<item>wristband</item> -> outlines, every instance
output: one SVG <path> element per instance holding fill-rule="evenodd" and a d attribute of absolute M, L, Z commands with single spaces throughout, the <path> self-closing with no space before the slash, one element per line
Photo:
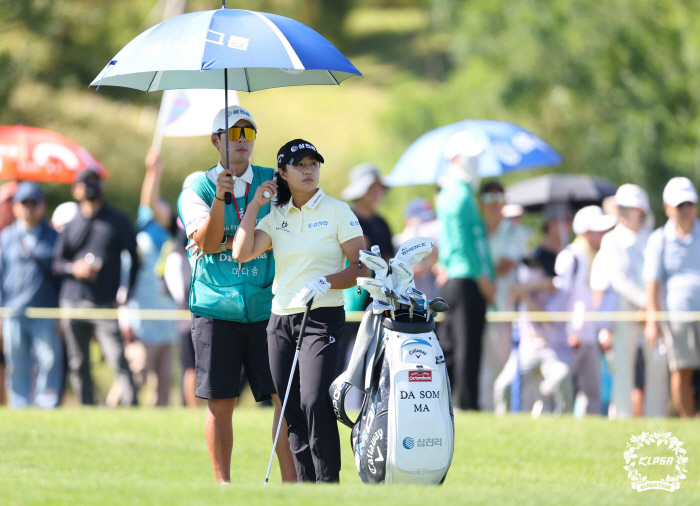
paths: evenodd
<path fill-rule="evenodd" d="M 227 250 L 227 245 L 228 235 L 225 234 L 222 241 L 219 246 L 220 251 L 222 252 L 226 252 Z"/>
<path fill-rule="evenodd" d="M 222 199 L 218 198 L 215 194 L 214 198 L 217 200 L 221 201 L 225 201 L 225 199 Z"/>

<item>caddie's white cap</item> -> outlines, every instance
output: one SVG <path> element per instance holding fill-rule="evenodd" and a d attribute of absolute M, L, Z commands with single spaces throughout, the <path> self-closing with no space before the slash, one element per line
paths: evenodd
<path fill-rule="evenodd" d="M 605 214 L 600 206 L 592 206 L 587 206 L 579 210 L 574 217 L 573 224 L 573 230 L 576 235 L 580 235 L 586 232 L 601 232 L 609 230 L 615 226 L 618 219 L 614 216 Z"/>
<path fill-rule="evenodd" d="M 639 186 L 634 184 L 623 184 L 618 189 L 615 196 L 615 201 L 618 207 L 634 208 L 641 209 L 647 214 L 651 213 L 648 196 L 646 192 Z"/>
<path fill-rule="evenodd" d="M 685 177 L 675 177 L 670 179 L 663 191 L 663 202 L 673 207 L 676 207 L 685 202 L 698 203 L 698 198 L 696 190 L 691 181 Z"/>
<path fill-rule="evenodd" d="M 445 143 L 443 150 L 444 155 L 448 160 L 452 160 L 456 156 L 460 155 L 468 158 L 479 156 L 485 149 L 485 144 L 477 140 L 471 132 L 461 131 L 452 135 Z"/>
<path fill-rule="evenodd" d="M 250 112 L 238 105 L 228 106 L 228 127 L 230 128 L 239 120 L 244 119 L 250 122 L 255 130 L 257 131 L 258 129 L 257 125 Z M 212 133 L 215 133 L 226 130 L 225 121 L 225 111 L 227 110 L 222 108 L 217 114 L 213 120 Z"/>

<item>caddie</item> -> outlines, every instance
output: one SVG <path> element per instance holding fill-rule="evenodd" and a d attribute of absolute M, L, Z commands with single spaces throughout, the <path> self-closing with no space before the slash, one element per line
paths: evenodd
<path fill-rule="evenodd" d="M 216 482 L 230 483 L 230 466 L 233 440 L 232 413 L 240 393 L 241 367 L 245 369 L 254 397 L 258 402 L 272 398 L 275 405 L 274 425 L 276 429 L 281 407 L 272 379 L 268 357 L 266 329 L 271 312 L 274 260 L 271 251 L 244 263 L 234 261 L 226 245 L 236 232 L 259 185 L 273 178 L 273 169 L 251 165 L 250 159 L 255 143 L 258 127 L 250 112 L 236 105 L 221 111 L 214 117 L 211 142 L 219 153 L 219 162 L 184 188 L 178 200 L 178 213 L 188 237 L 188 254 L 192 272 L 189 305 L 192 315 L 192 337 L 195 351 L 196 395 L 207 400 L 205 435 Z M 283 422 L 277 452 L 283 481 L 296 481 L 296 473 Z M 269 214 L 269 203 L 257 210 L 256 223 Z M 231 205 L 225 204 L 226 193 L 232 193 Z M 225 168 L 227 146 L 230 167 Z M 228 133 L 226 129 L 226 113 L 228 117 Z"/>

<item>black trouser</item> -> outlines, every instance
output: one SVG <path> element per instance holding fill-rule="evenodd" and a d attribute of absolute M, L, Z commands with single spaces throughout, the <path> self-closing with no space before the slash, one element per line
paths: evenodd
<path fill-rule="evenodd" d="M 329 388 L 336 376 L 345 315 L 343 307 L 316 308 L 310 311 L 284 415 L 288 425 L 289 440 L 299 481 L 338 482 L 341 465 L 340 442 L 337 423 L 328 395 Z M 289 315 L 272 315 L 267 328 L 270 365 L 274 383 L 280 400 L 284 398 L 291 370 L 303 313 Z"/>
<path fill-rule="evenodd" d="M 486 303 L 474 280 L 462 278 L 454 278 L 448 280 L 441 291 L 441 295 L 446 301 L 450 307 L 439 329 L 439 334 L 453 391 L 453 396 L 459 408 L 467 410 L 478 410 L 478 382 L 482 345 L 482 337 L 485 325 Z"/>

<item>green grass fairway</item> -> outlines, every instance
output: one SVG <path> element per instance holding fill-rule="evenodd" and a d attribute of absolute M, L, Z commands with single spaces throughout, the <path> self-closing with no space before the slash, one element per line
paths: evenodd
<path fill-rule="evenodd" d="M 214 485 L 203 434 L 204 411 L 136 409 L 66 409 L 53 412 L 0 410 L 0 504 L 7 506 L 32 505 L 230 505 L 387 505 L 432 504 L 450 506 L 465 504 L 504 505 L 557 505 L 700 504 L 700 432 L 697 421 L 661 420 L 608 421 L 603 419 L 542 418 L 537 420 L 524 416 L 499 418 L 486 414 L 457 414 L 455 459 L 444 486 L 439 488 L 362 486 L 354 467 L 349 442 L 349 430 L 342 428 L 343 468 L 340 486 L 282 486 L 275 466 L 270 486 L 262 487 L 271 445 L 271 409 L 242 408 L 234 413 L 234 446 L 232 487 Z M 661 430 L 670 431 L 683 442 L 688 454 L 687 477 L 676 492 L 632 490 L 624 470 L 623 453 L 630 435 Z"/>

